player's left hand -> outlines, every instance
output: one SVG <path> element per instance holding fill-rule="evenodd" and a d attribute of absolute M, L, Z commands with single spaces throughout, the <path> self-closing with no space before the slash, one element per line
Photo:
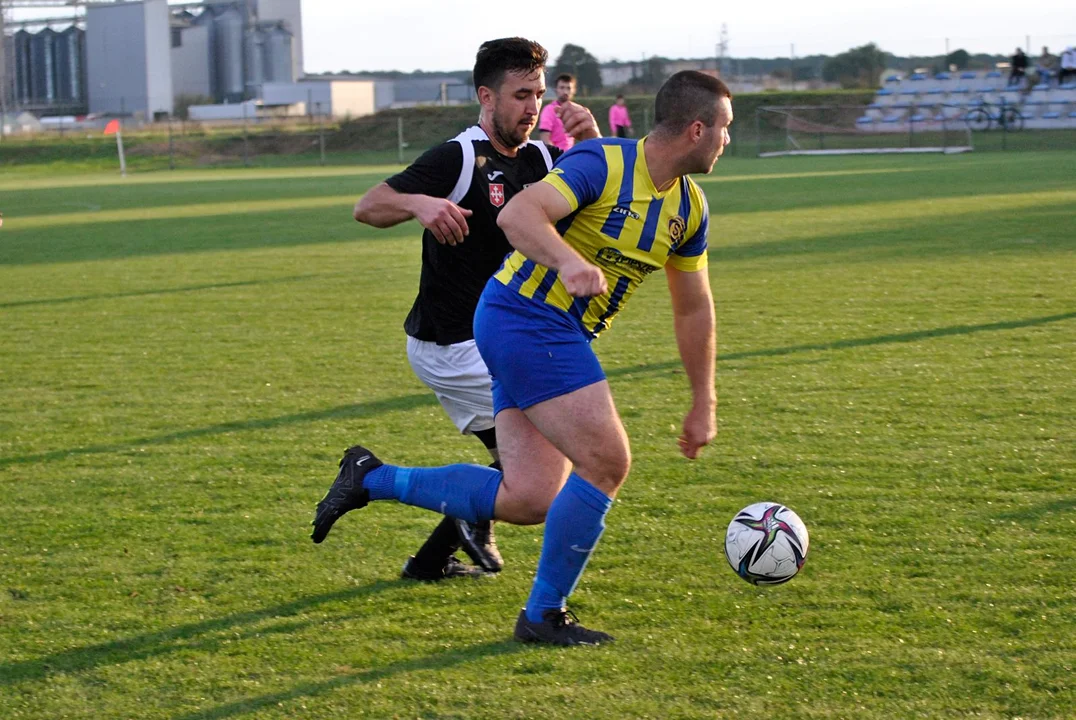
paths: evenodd
<path fill-rule="evenodd" d="M 682 435 L 677 439 L 682 454 L 689 459 L 696 459 L 702 447 L 708 444 L 716 437 L 717 431 L 715 411 L 711 405 L 694 405 L 684 419 Z"/>
<path fill-rule="evenodd" d="M 570 101 L 559 106 L 555 111 L 563 123 L 565 132 L 578 141 L 601 137 L 597 123 L 589 109 L 576 103 Z"/>

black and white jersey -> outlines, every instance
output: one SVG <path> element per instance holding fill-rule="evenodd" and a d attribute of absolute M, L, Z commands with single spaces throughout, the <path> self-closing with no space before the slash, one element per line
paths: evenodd
<path fill-rule="evenodd" d="M 397 192 L 446 198 L 473 212 L 467 221 L 470 232 L 463 243 L 453 246 L 440 244 L 428 229 L 423 231 L 421 272 L 418 295 L 404 324 L 405 333 L 417 339 L 447 345 L 472 339 L 474 310 L 485 284 L 498 269 L 511 248 L 496 222 L 500 210 L 515 194 L 544 177 L 561 151 L 533 140 L 520 147 L 516 157 L 506 157 L 496 151 L 485 132 L 478 126 L 473 126 L 453 139 L 429 150 L 402 172 L 385 180 Z"/>

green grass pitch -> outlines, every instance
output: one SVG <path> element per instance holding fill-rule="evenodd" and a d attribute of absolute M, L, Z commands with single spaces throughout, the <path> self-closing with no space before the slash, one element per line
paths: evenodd
<path fill-rule="evenodd" d="M 500 527 L 507 568 L 499 577 L 431 586 L 401 582 L 398 569 L 437 520 L 423 511 L 382 503 L 343 518 L 323 547 L 308 541 L 308 523 L 345 447 L 360 440 L 391 461 L 417 465 L 486 460 L 478 441 L 459 437 L 407 365 L 401 324 L 418 283 L 417 225 L 375 232 L 351 221 L 351 203 L 391 167 L 157 173 L 129 177 L 11 171 L 0 174 L 0 656 L 0 718 L 747 718 L 1073 718 L 1076 710 L 1076 154 L 1059 152 L 929 157 L 727 159 L 702 183 L 712 208 L 710 266 L 719 323 L 719 438 L 697 463 L 679 458 L 675 440 L 690 395 L 677 358 L 665 282 L 652 277 L 597 345 L 632 440 L 635 464 L 573 603 L 584 622 L 618 637 L 610 647 L 561 649 L 523 647 L 510 641 L 512 623 L 527 593 L 540 545 L 540 528 Z M 811 552 L 802 574 L 781 588 L 755 589 L 733 575 L 720 552 L 726 525 L 737 509 L 761 499 L 787 503 L 811 529 Z"/>

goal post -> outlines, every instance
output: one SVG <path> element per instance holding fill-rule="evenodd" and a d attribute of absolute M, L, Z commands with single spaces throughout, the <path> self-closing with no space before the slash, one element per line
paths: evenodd
<path fill-rule="evenodd" d="M 757 153 L 759 157 L 773 157 L 803 155 L 835 155 L 913 153 L 958 153 L 973 150 L 972 135 L 959 109 L 947 106 L 937 106 L 906 109 L 902 112 L 885 112 L 861 106 L 760 106 L 756 111 Z"/>

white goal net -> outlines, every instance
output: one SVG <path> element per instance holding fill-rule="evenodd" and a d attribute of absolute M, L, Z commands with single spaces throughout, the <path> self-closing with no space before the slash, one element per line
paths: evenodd
<path fill-rule="evenodd" d="M 943 106 L 912 108 L 903 113 L 882 113 L 860 106 L 763 106 L 758 108 L 756 119 L 758 156 L 873 154 L 896 153 L 958 153 L 973 150 L 972 136 L 962 113 Z"/>

